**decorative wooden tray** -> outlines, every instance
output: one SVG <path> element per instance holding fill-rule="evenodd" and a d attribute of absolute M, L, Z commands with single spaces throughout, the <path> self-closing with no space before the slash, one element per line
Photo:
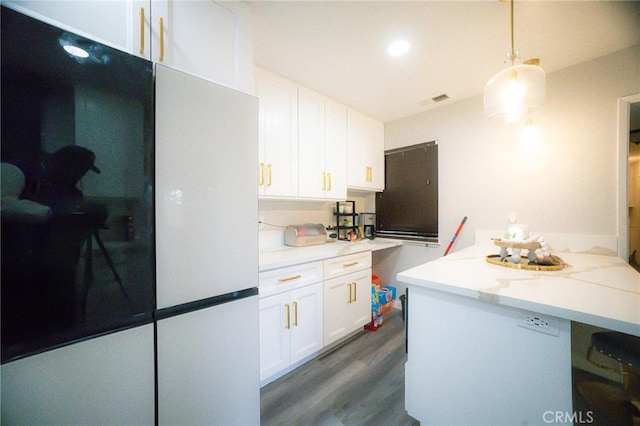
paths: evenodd
<path fill-rule="evenodd" d="M 561 260 L 562 259 L 556 257 L 560 263 L 549 265 L 544 265 L 530 262 L 526 257 L 522 257 L 519 263 L 514 263 L 510 260 L 511 256 L 507 256 L 505 259 L 501 259 L 499 254 L 495 254 L 486 256 L 486 262 L 496 265 L 510 268 L 537 271 L 557 271 L 562 269 L 568 265 Z"/>

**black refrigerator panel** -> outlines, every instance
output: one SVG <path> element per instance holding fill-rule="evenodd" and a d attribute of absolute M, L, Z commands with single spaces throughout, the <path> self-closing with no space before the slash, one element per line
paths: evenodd
<path fill-rule="evenodd" d="M 1 60 L 2 262 L 1 267 L 2 307 L 2 363 L 100 335 L 151 322 L 154 305 L 154 136 L 153 69 L 150 62 L 30 18 L 3 6 L 1 20 Z"/>

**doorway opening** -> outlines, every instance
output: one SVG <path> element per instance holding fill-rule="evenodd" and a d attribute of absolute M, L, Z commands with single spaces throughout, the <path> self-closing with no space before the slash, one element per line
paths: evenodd
<path fill-rule="evenodd" d="M 618 255 L 624 259 L 628 259 L 630 264 L 640 269 L 640 142 L 634 142 L 639 138 L 640 128 L 640 93 L 618 99 L 618 153 L 619 157 L 618 182 Z"/>
<path fill-rule="evenodd" d="M 635 102 L 630 104 L 629 127 L 629 144 L 628 167 L 628 234 L 629 262 L 636 270 L 640 271 L 640 102 Z"/>

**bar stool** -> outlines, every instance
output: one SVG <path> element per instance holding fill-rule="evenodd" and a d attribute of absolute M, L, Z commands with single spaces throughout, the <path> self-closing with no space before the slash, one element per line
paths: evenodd
<path fill-rule="evenodd" d="M 587 354 L 587 360 L 594 365 L 620 375 L 622 379 L 622 390 L 601 383 L 585 382 L 579 384 L 578 389 L 585 398 L 596 405 L 606 410 L 616 406 L 618 410 L 624 411 L 623 416 L 628 419 L 627 424 L 640 425 L 640 386 L 637 372 L 640 368 L 640 337 L 618 332 L 606 331 L 591 334 L 591 345 Z M 598 404 L 598 397 L 608 400 L 610 407 L 604 407 L 602 403 Z"/>

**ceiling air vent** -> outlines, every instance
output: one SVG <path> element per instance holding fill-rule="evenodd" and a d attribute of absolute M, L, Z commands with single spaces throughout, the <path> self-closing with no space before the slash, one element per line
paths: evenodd
<path fill-rule="evenodd" d="M 435 102 L 441 102 L 449 99 L 449 96 L 446 94 L 441 94 L 441 95 L 434 97 L 431 99 Z"/>

